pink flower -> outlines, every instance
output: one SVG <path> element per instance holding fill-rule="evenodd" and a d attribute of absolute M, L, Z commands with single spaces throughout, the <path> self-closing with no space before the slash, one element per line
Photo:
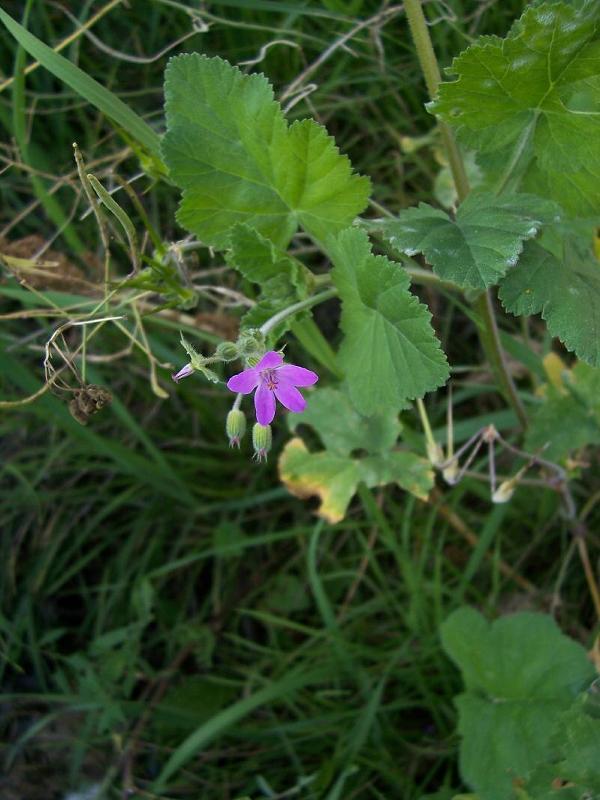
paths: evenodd
<path fill-rule="evenodd" d="M 256 389 L 255 398 L 255 406 L 257 421 L 264 426 L 269 425 L 275 416 L 276 398 L 285 407 L 294 413 L 302 412 L 306 405 L 306 401 L 296 387 L 303 387 L 315 384 L 318 380 L 317 374 L 305 368 L 293 365 L 284 365 L 282 354 L 270 350 L 262 358 L 257 365 L 231 377 L 226 386 L 233 392 L 247 394 Z"/>

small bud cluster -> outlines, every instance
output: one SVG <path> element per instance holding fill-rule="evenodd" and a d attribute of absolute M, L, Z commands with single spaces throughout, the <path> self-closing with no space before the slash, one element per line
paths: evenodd
<path fill-rule="evenodd" d="M 258 462 L 266 461 L 269 452 L 272 446 L 272 431 L 270 425 L 262 425 L 256 422 L 252 429 L 252 440 L 254 452 L 253 458 Z M 236 408 L 232 408 L 228 413 L 226 420 L 226 434 L 228 438 L 230 447 L 237 447 L 239 450 L 241 441 L 246 431 L 246 416 L 242 411 Z"/>
<path fill-rule="evenodd" d="M 197 352 L 193 345 L 181 333 L 181 343 L 189 358 L 189 362 L 171 376 L 176 383 L 196 372 L 200 372 L 205 378 L 214 383 L 220 383 L 220 377 L 208 366 L 220 362 L 229 362 L 240 359 L 250 364 L 254 361 L 258 361 L 265 348 L 264 336 L 259 329 L 249 329 L 242 332 L 237 342 L 225 341 L 220 343 L 212 356 L 205 356 Z"/>

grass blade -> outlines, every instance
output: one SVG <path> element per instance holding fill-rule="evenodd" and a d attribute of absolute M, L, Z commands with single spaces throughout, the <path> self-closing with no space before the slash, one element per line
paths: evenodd
<path fill-rule="evenodd" d="M 323 673 L 299 671 L 297 670 L 289 673 L 279 680 L 275 681 L 224 709 L 198 728 L 177 747 L 169 759 L 151 789 L 157 793 L 163 791 L 168 779 L 207 744 L 244 717 L 262 705 L 287 696 L 309 684 L 317 682 L 323 678 Z"/>
<path fill-rule="evenodd" d="M 54 51 L 12 18 L 12 17 L 0 8 L 0 20 L 19 43 L 31 56 L 35 58 L 56 77 L 62 81 L 108 117 L 148 150 L 154 156 L 160 160 L 160 138 L 145 121 L 116 96 L 74 64 Z"/>

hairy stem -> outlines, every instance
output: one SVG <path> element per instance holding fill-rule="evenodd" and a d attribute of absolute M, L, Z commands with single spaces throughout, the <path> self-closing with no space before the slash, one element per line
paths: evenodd
<path fill-rule="evenodd" d="M 476 299 L 473 305 L 480 317 L 481 323 L 479 327 L 480 337 L 485 353 L 495 373 L 503 391 L 518 417 L 520 425 L 524 428 L 527 424 L 526 414 L 507 366 L 500 342 L 500 338 L 490 294 L 486 291 Z M 441 76 L 421 4 L 421 0 L 405 0 L 404 5 L 412 36 L 420 65 L 430 97 L 434 98 L 441 80 Z M 463 201 L 469 192 L 469 185 L 463 161 L 451 129 L 443 122 L 439 120 L 438 125 L 451 170 L 459 201 Z"/>

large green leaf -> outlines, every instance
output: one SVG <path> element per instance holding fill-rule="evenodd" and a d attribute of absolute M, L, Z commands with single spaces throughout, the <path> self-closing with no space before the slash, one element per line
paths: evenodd
<path fill-rule="evenodd" d="M 152 156 L 159 158 L 160 139 L 149 125 L 115 95 L 66 58 L 57 53 L 24 28 L 4 11 L 0 8 L 0 20 L 24 49 L 54 75 L 121 127 L 136 141 L 145 147 Z"/>
<path fill-rule="evenodd" d="M 527 8 L 505 39 L 484 36 L 454 60 L 449 71 L 458 76 L 455 81 L 441 84 L 438 98 L 429 107 L 450 124 L 457 125 L 470 146 L 483 151 L 502 153 L 497 164 L 507 178 L 525 173 L 526 185 L 545 187 L 551 198 L 558 200 L 565 209 L 582 216 L 597 213 L 600 197 L 600 72 L 600 4 L 595 0 L 581 0 L 570 4 L 559 2 L 538 3 Z"/>
<path fill-rule="evenodd" d="M 553 255 L 535 243 L 528 243 L 516 268 L 505 277 L 501 285 L 499 295 L 504 307 L 514 315 L 530 315 L 539 312 L 546 321 L 551 334 L 560 338 L 567 348 L 593 366 L 600 366 L 600 263 L 594 257 L 591 251 L 584 257 L 580 257 L 575 249 L 568 250 L 564 261 L 560 261 Z"/>
<path fill-rule="evenodd" d="M 386 219 L 379 225 L 384 237 L 395 251 L 411 255 L 422 252 L 442 280 L 452 281 L 463 288 L 484 289 L 496 283 L 517 262 L 525 240 L 536 236 L 542 224 L 555 218 L 557 209 L 554 204 L 535 196 L 525 194 L 496 197 L 488 192 L 471 193 L 459 208 L 454 219 L 445 212 L 425 204 L 402 211 L 396 219 Z"/>
<path fill-rule="evenodd" d="M 362 415 L 369 416 L 383 408 L 401 409 L 406 400 L 419 397 L 443 384 L 448 378 L 448 365 L 430 323 L 430 312 L 409 290 L 410 281 L 402 267 L 381 256 L 373 256 L 366 233 L 358 229 L 347 229 L 328 245 L 334 265 L 333 279 L 342 300 L 341 326 L 345 335 L 339 354 L 339 363 L 345 372 L 351 400 Z"/>
<path fill-rule="evenodd" d="M 583 647 L 562 634 L 551 617 L 541 614 L 521 613 L 503 617 L 490 624 L 475 609 L 463 608 L 453 613 L 442 626 L 443 647 L 462 672 L 466 690 L 456 700 L 459 711 L 459 731 L 461 735 L 460 766 L 463 779 L 485 800 L 506 800 L 511 797 L 514 781 L 527 779 L 534 769 L 552 755 L 552 730 L 562 714 L 572 705 L 577 694 L 595 675 Z"/>
<path fill-rule="evenodd" d="M 281 247 L 285 247 L 300 225 L 318 240 L 348 225 L 365 208 L 370 188 L 369 180 L 353 174 L 348 158 L 341 155 L 323 127 L 310 119 L 288 124 L 266 78 L 261 74 L 246 75 L 222 59 L 190 54 L 171 59 L 166 70 L 165 86 L 167 129 L 163 142 L 163 153 L 172 178 L 183 190 L 183 199 L 178 214 L 179 222 L 206 243 L 216 247 L 226 247 L 230 227 L 244 221 Z"/>

